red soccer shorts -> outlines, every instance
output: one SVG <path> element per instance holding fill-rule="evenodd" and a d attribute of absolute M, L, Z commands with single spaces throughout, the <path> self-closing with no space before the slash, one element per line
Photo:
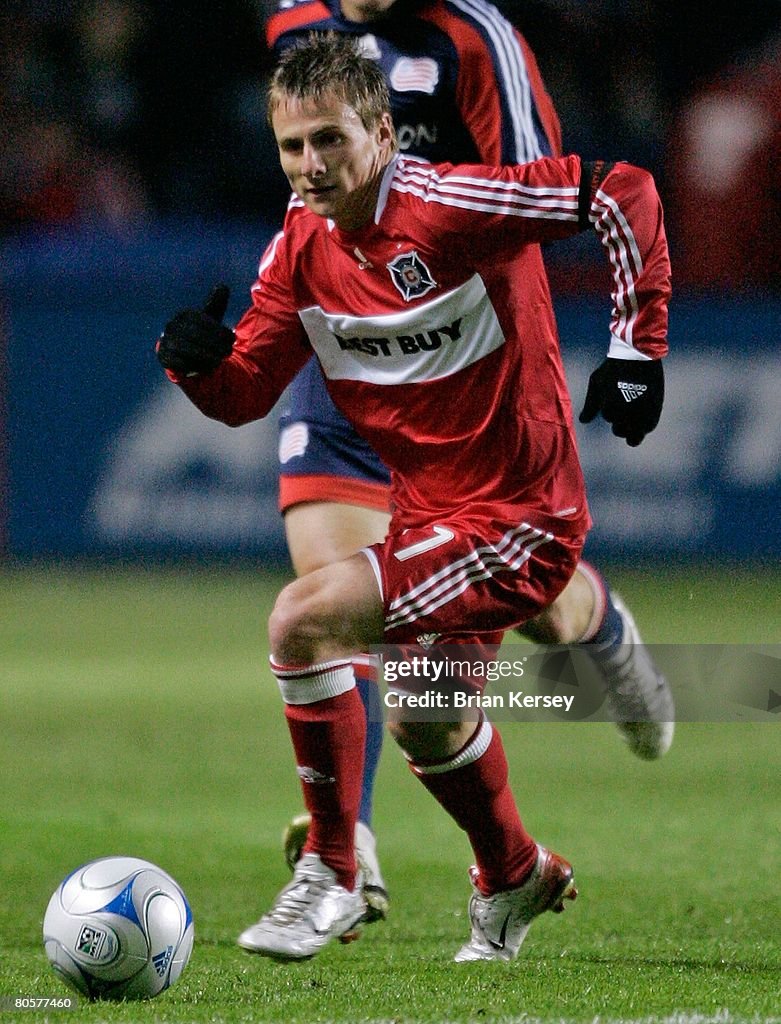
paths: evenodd
<path fill-rule="evenodd" d="M 385 625 L 384 642 L 395 644 L 458 642 L 497 642 L 495 636 L 537 615 L 555 599 L 574 573 L 585 536 L 559 538 L 524 521 L 514 525 L 486 519 L 466 526 L 450 520 L 389 535 L 384 542 L 363 549 L 375 570 L 384 606 Z"/>

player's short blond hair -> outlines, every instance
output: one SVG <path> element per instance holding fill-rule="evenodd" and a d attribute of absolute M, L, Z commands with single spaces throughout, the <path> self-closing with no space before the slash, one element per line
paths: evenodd
<path fill-rule="evenodd" d="M 384 114 L 391 112 L 390 97 L 385 77 L 378 63 L 363 54 L 355 40 L 331 32 L 324 34 L 311 33 L 305 42 L 286 50 L 272 76 L 268 89 L 267 115 L 270 123 L 277 107 L 287 98 L 318 101 L 327 94 L 333 95 L 356 111 L 367 131 L 375 129 Z"/>

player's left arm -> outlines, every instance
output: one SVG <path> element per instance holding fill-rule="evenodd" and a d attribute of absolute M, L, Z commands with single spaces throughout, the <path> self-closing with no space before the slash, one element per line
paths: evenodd
<path fill-rule="evenodd" d="M 407 168 L 398 190 L 410 192 L 421 200 L 416 215 L 428 222 L 443 246 L 468 255 L 476 266 L 488 264 L 503 253 L 510 255 L 525 243 L 541 243 L 566 238 L 585 230 L 594 230 L 611 261 L 613 306 L 608 357 L 591 379 L 581 420 L 589 423 L 599 412 L 630 445 L 637 445 L 657 425 L 661 412 L 664 390 L 661 359 L 667 352 L 668 304 L 671 292 L 669 256 L 660 199 L 651 173 L 627 163 L 584 162 L 576 154 L 560 159 L 544 159 L 527 164 L 502 167 L 437 165 Z"/>
<path fill-rule="evenodd" d="M 637 445 L 658 423 L 663 402 L 664 386 L 661 359 L 667 352 L 667 310 L 670 294 L 670 262 L 660 199 L 651 173 L 627 163 L 586 162 L 574 155 L 559 159 L 544 159 L 527 164 L 495 168 L 444 165 L 416 173 L 426 180 L 426 206 L 437 211 L 438 230 L 444 232 L 453 246 L 485 259 L 526 242 L 551 242 L 587 230 L 594 230 L 611 262 L 613 306 L 608 356 L 591 378 L 581 421 L 589 422 L 600 413 L 631 446 Z"/>
<path fill-rule="evenodd" d="M 593 227 L 610 258 L 613 280 L 610 343 L 606 359 L 591 375 L 580 421 L 587 424 L 600 414 L 612 427 L 613 433 L 634 447 L 659 423 L 664 399 L 664 377 L 661 359 L 667 353 L 668 305 L 671 292 L 671 271 L 661 203 L 651 173 L 626 163 L 582 162 L 578 201 L 580 228 Z"/>
<path fill-rule="evenodd" d="M 495 245 L 512 247 L 517 241 L 548 242 L 588 230 L 595 231 L 611 263 L 613 304 L 607 358 L 592 375 L 580 420 L 588 423 L 599 414 L 612 425 L 613 432 L 633 447 L 658 425 L 664 397 L 664 381 L 661 359 L 667 352 L 668 304 L 671 291 L 669 254 L 660 199 L 651 173 L 628 163 L 587 162 L 573 155 L 559 159 L 543 159 L 530 164 L 493 169 L 453 168 L 435 185 L 442 200 L 459 206 L 458 217 L 465 207 L 477 211 L 478 219 L 489 218 L 471 226 L 470 246 Z"/>

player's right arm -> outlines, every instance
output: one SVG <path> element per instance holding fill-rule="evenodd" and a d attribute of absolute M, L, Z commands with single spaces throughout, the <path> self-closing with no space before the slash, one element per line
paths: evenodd
<path fill-rule="evenodd" d="M 283 230 L 271 242 L 260 263 L 258 278 L 252 289 L 252 303 L 233 332 L 220 323 L 227 305 L 227 288 L 222 300 L 217 300 L 217 288 L 203 309 L 181 311 L 167 324 L 156 346 L 157 355 L 168 376 L 206 416 L 235 427 L 267 416 L 292 379 L 312 354 L 298 315 L 290 300 L 291 287 L 286 253 L 286 236 Z"/>

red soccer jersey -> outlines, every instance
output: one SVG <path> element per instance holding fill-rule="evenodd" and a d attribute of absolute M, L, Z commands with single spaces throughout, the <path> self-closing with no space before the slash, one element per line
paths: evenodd
<path fill-rule="evenodd" d="M 266 414 L 314 349 L 334 401 L 392 470 L 394 499 L 401 526 L 419 525 L 449 515 L 467 522 L 474 517 L 517 520 L 519 514 L 559 536 L 583 535 L 589 521 L 550 296 L 537 243 L 568 236 L 592 224 L 610 255 L 614 281 L 610 354 L 624 358 L 661 357 L 666 350 L 669 265 L 659 199 L 649 174 L 627 164 L 617 164 L 594 189 L 590 167 L 581 186 L 581 160 L 575 156 L 507 167 L 431 165 L 413 158 L 396 158 L 386 170 L 373 223 L 347 233 L 293 201 L 284 226 L 263 257 L 250 308 L 239 323 L 233 354 L 211 376 L 177 381 L 205 414 L 236 426 Z"/>

